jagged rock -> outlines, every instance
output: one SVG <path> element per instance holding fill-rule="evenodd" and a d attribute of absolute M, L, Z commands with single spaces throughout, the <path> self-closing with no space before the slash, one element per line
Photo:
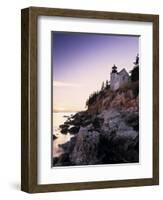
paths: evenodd
<path fill-rule="evenodd" d="M 98 145 L 99 141 L 99 135 L 101 134 L 95 131 L 91 132 L 88 132 L 88 128 L 80 128 L 80 130 L 77 136 L 76 143 L 74 148 L 71 154 L 70 155 L 70 159 L 73 164 L 78 165 L 83 165 L 96 164 L 98 163 L 97 156 Z"/>
<path fill-rule="evenodd" d="M 103 118 L 95 117 L 93 121 L 92 122 L 93 127 L 96 129 L 102 128 L 100 127 L 102 126 L 104 119 Z"/>
<path fill-rule="evenodd" d="M 68 130 L 69 125 L 67 124 L 63 124 L 58 127 L 62 129 L 67 128 Z"/>
<path fill-rule="evenodd" d="M 78 132 L 80 128 L 79 126 L 74 126 L 70 128 L 69 127 L 68 131 L 70 134 L 74 134 L 78 133 Z"/>
<path fill-rule="evenodd" d="M 132 126 L 134 130 L 139 131 L 139 113 L 137 112 L 129 112 L 124 114 L 124 119 L 126 123 L 130 126 Z"/>
<path fill-rule="evenodd" d="M 54 157 L 53 160 L 53 165 L 54 167 L 57 163 L 59 159 L 58 157 Z"/>
<path fill-rule="evenodd" d="M 71 163 L 69 157 L 69 153 L 65 153 L 61 155 L 57 160 L 55 164 L 55 166 L 69 166 L 73 164 Z"/>
<path fill-rule="evenodd" d="M 100 140 L 98 148 L 98 157 L 100 161 L 101 164 L 106 164 L 125 163 L 138 162 L 139 160 L 139 140 L 137 136 L 134 140 L 132 138 L 128 138 L 128 139 L 124 137 L 117 137 L 115 133 L 111 136 L 112 135 L 100 135 Z"/>
<path fill-rule="evenodd" d="M 52 134 L 53 140 L 57 139 L 57 137 L 54 133 L 53 136 Z"/>
<path fill-rule="evenodd" d="M 67 134 L 68 132 L 68 128 L 62 128 L 61 131 L 62 134 Z"/>
<path fill-rule="evenodd" d="M 76 137 L 77 136 L 73 137 L 70 139 L 71 140 L 67 142 L 67 143 L 59 145 L 62 149 L 63 147 L 64 152 L 66 152 L 70 154 L 73 150 L 76 142 Z"/>
<path fill-rule="evenodd" d="M 63 134 L 67 134 L 69 126 L 70 125 L 63 123 L 65 124 L 63 124 L 59 126 L 61 130 L 59 131 Z"/>
<path fill-rule="evenodd" d="M 87 126 L 92 123 L 92 120 L 90 119 L 86 119 L 86 120 L 82 122 L 81 126 L 85 127 L 86 126 Z"/>

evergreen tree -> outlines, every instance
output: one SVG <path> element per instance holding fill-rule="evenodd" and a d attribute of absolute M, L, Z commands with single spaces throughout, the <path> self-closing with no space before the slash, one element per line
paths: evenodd
<path fill-rule="evenodd" d="M 134 81 L 132 82 L 137 81 L 139 80 L 139 66 L 136 66 L 136 68 L 135 66 L 131 72 L 131 81 Z"/>
<path fill-rule="evenodd" d="M 106 89 L 110 88 L 109 87 L 109 83 L 107 79 L 106 81 Z"/>
<path fill-rule="evenodd" d="M 131 81 L 134 81 L 132 82 L 140 80 L 139 79 L 139 57 L 137 54 L 136 61 L 134 63 L 135 66 L 134 67 L 131 71 L 130 74 L 131 72 Z"/>
<path fill-rule="evenodd" d="M 96 99 L 99 94 L 98 90 L 97 92 L 92 93 L 89 97 L 86 102 L 86 106 L 88 106 L 92 104 L 96 101 Z"/>
<path fill-rule="evenodd" d="M 101 91 L 103 91 L 105 87 L 104 82 L 102 82 Z"/>

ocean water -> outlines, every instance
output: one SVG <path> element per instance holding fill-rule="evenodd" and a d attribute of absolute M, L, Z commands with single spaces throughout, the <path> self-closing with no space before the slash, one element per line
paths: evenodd
<path fill-rule="evenodd" d="M 58 138 L 54 140 L 53 141 L 53 157 L 57 157 L 64 153 L 63 149 L 58 145 L 63 144 L 69 141 L 73 136 L 74 135 L 68 134 L 70 133 L 64 134 L 63 135 L 60 131 L 59 125 L 63 124 L 67 119 L 67 117 L 71 117 L 69 116 L 76 114 L 73 112 L 54 112 L 53 115 L 53 134 Z"/>

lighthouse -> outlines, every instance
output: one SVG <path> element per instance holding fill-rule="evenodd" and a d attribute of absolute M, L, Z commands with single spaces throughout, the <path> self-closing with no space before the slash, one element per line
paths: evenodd
<path fill-rule="evenodd" d="M 111 74 L 110 75 L 110 87 L 112 91 L 116 91 L 117 90 L 121 87 L 128 83 L 130 80 L 129 74 L 127 72 L 125 68 L 123 68 L 119 73 L 117 70 L 117 66 L 113 65 Z"/>

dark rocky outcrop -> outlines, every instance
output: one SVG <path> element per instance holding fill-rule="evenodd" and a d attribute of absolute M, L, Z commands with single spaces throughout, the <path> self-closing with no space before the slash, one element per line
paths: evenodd
<path fill-rule="evenodd" d="M 78 132 L 80 128 L 80 126 L 74 126 L 70 128 L 68 129 L 70 130 L 68 130 L 70 134 L 74 134 L 78 133 Z"/>
<path fill-rule="evenodd" d="M 67 124 L 63 124 L 58 127 L 62 130 L 59 131 L 63 134 L 67 134 L 68 132 L 69 125 Z"/>
<path fill-rule="evenodd" d="M 53 134 L 52 136 L 53 140 L 57 139 L 57 136 Z"/>
<path fill-rule="evenodd" d="M 87 128 L 81 128 L 77 136 L 75 145 L 73 150 L 70 155 L 70 160 L 73 164 L 78 165 L 85 165 L 94 164 L 98 164 L 98 160 L 97 155 L 98 146 L 100 135 L 100 133 L 95 131 L 89 132 L 88 132 Z"/>

